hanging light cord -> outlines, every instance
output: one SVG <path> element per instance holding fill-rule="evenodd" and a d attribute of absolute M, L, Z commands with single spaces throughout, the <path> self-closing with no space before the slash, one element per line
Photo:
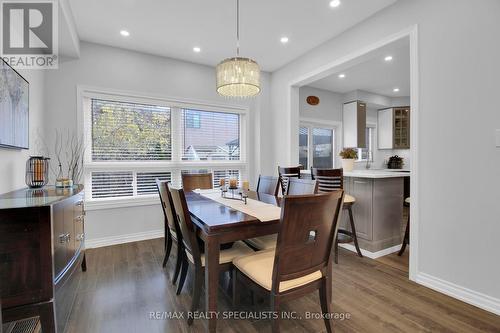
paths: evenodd
<path fill-rule="evenodd" d="M 239 56 L 240 45 L 239 38 L 239 0 L 237 0 L 236 3 L 236 19 L 237 19 L 236 24 L 237 26 L 236 33 L 237 45 L 236 43 L 237 49 L 237 56 Z"/>

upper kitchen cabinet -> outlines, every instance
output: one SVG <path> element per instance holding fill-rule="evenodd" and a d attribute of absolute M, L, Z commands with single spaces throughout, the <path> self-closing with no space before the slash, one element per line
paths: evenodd
<path fill-rule="evenodd" d="M 366 103 L 359 101 L 352 101 L 354 102 L 345 103 L 343 106 L 343 146 L 346 148 L 366 148 Z"/>
<path fill-rule="evenodd" d="M 384 109 L 378 111 L 378 149 L 410 149 L 410 107 L 397 107 Z"/>

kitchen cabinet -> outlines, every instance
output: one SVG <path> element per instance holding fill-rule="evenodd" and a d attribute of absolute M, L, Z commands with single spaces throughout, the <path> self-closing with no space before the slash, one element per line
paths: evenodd
<path fill-rule="evenodd" d="M 382 109 L 378 111 L 378 149 L 410 149 L 410 107 L 395 107 L 393 108 Z"/>
<path fill-rule="evenodd" d="M 366 103 L 359 101 L 352 101 L 343 105 L 343 147 L 348 148 L 366 148 Z"/>

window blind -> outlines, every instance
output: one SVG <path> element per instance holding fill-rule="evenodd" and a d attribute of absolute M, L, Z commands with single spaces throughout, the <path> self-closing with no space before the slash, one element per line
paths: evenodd
<path fill-rule="evenodd" d="M 92 123 L 92 161 L 113 161 L 126 160 L 130 161 L 145 160 L 171 160 L 172 145 L 171 140 L 171 113 L 170 108 L 161 106 L 92 99 L 91 103 Z"/>
<path fill-rule="evenodd" d="M 92 172 L 92 197 L 95 198 L 121 197 L 133 195 L 133 172 Z"/>
<path fill-rule="evenodd" d="M 156 178 L 162 181 L 166 181 L 171 182 L 171 172 L 137 172 L 137 194 L 140 195 L 156 194 L 158 191 L 156 183 Z"/>
<path fill-rule="evenodd" d="M 240 114 L 217 112 L 183 109 L 181 116 L 182 148 L 182 160 L 240 160 Z"/>

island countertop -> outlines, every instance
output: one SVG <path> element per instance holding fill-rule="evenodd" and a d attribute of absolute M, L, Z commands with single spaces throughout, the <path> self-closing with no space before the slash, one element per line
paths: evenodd
<path fill-rule="evenodd" d="M 361 169 L 359 170 L 355 170 L 348 172 L 344 172 L 344 177 L 368 178 L 374 179 L 385 178 L 393 178 L 406 177 L 410 177 L 410 171 L 406 169 Z M 302 170 L 301 173 L 306 174 L 310 174 L 310 170 Z"/>

